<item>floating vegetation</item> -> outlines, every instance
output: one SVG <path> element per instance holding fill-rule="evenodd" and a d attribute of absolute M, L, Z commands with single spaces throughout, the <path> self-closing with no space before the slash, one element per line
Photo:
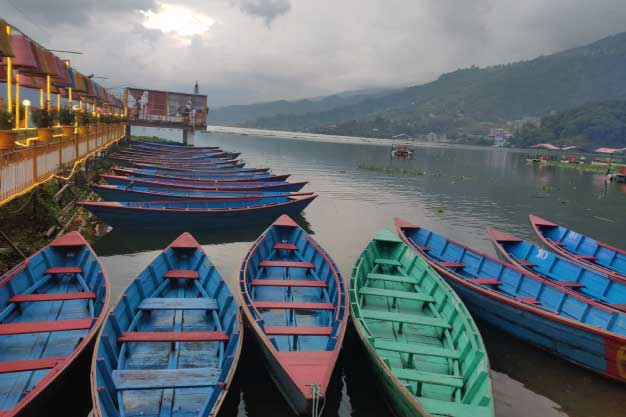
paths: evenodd
<path fill-rule="evenodd" d="M 547 166 L 559 167 L 560 168 L 576 169 L 582 172 L 589 172 L 605 174 L 610 173 L 609 171 L 613 172 L 616 166 L 614 163 L 610 169 L 607 165 L 595 165 L 584 163 L 569 163 L 557 161 L 547 161 L 542 163 L 542 165 Z"/>
<path fill-rule="evenodd" d="M 402 168 L 394 167 L 387 167 L 372 165 L 364 164 L 360 164 L 357 168 L 364 170 L 382 172 L 387 173 L 407 175 L 420 176 L 425 175 L 425 172 L 417 169 Z"/>
<path fill-rule="evenodd" d="M 444 212 L 444 208 L 439 208 L 435 211 L 439 214 L 443 214 Z"/>

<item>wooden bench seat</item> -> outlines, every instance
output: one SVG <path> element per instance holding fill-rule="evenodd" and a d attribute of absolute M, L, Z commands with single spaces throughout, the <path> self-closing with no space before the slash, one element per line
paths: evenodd
<path fill-rule="evenodd" d="M 96 299 L 96 294 L 92 292 L 71 292 L 69 293 L 63 293 L 41 294 L 31 294 L 17 295 L 10 297 L 8 301 L 12 303 L 29 302 L 56 301 L 76 300 L 83 299 Z"/>
<path fill-rule="evenodd" d="M 37 333 L 42 333 L 62 331 L 85 330 L 90 329 L 93 319 L 80 319 L 76 320 L 62 320 L 52 321 L 30 322 L 4 324 L 0 324 L 0 335 L 11 335 Z"/>
<path fill-rule="evenodd" d="M 210 298 L 146 298 L 141 302 L 137 308 L 141 310 L 217 310 L 218 308 L 217 300 Z"/>
<path fill-rule="evenodd" d="M 312 280 L 294 280 L 272 279 L 255 279 L 250 282 L 251 286 L 259 286 L 282 287 L 308 287 L 323 288 L 327 288 L 328 285 L 324 281 Z"/>
<path fill-rule="evenodd" d="M 463 268 L 466 266 L 464 264 L 457 262 L 438 262 L 438 265 L 445 268 L 458 269 Z"/>
<path fill-rule="evenodd" d="M 185 279 L 192 280 L 199 279 L 199 275 L 198 271 L 194 270 L 170 270 L 165 273 L 164 278 L 169 279 Z"/>
<path fill-rule="evenodd" d="M 422 405 L 430 414 L 435 415 L 458 417 L 463 417 L 467 416 L 476 417 L 491 417 L 493 416 L 490 405 L 483 406 L 459 403 L 450 401 L 446 401 L 423 397 L 420 397 L 419 401 Z"/>
<path fill-rule="evenodd" d="M 18 360 L 14 361 L 0 362 L 0 374 L 5 373 L 32 371 L 48 369 L 52 369 L 58 364 L 66 359 L 65 357 L 55 357 L 51 358 L 46 358 L 26 360 Z"/>
<path fill-rule="evenodd" d="M 271 261 L 265 260 L 260 262 L 259 267 L 281 267 L 300 268 L 304 268 L 309 269 L 316 268 L 314 264 L 310 262 L 285 261 Z"/>
<path fill-rule="evenodd" d="M 278 243 L 274 245 L 274 249 L 279 250 L 297 250 L 298 248 L 295 244 L 285 243 Z"/>
<path fill-rule="evenodd" d="M 361 312 L 362 317 L 366 319 L 378 320 L 411 324 L 431 326 L 445 328 L 451 328 L 451 325 L 445 320 L 441 318 L 423 316 L 423 315 L 401 313 L 363 309 Z"/>
<path fill-rule="evenodd" d="M 214 341 L 224 342 L 229 340 L 229 336 L 225 332 L 221 331 L 183 332 L 125 332 L 122 336 L 117 339 L 119 343 L 137 342 L 216 342 Z"/>
<path fill-rule="evenodd" d="M 56 275 L 67 274 L 77 274 L 82 273 L 82 268 L 77 266 L 69 266 L 65 267 L 51 267 L 45 270 L 44 274 Z"/>
<path fill-rule="evenodd" d="M 401 343 L 376 339 L 374 342 L 374 348 L 389 351 L 414 354 L 428 356 L 441 357 L 455 359 L 460 359 L 460 353 L 458 350 L 445 348 L 434 346 L 430 346 L 423 344 L 413 344 Z"/>
<path fill-rule="evenodd" d="M 415 278 L 407 276 L 402 276 L 385 274 L 377 273 L 368 273 L 367 278 L 374 280 L 380 280 L 390 282 L 402 283 L 411 284 L 418 284 Z"/>
<path fill-rule="evenodd" d="M 113 370 L 112 375 L 113 380 L 116 390 L 122 390 L 163 389 L 168 388 L 183 388 L 204 387 L 217 385 L 221 369 L 217 368 L 189 368 L 187 369 L 164 369 L 150 370 L 146 369 L 128 370 Z"/>
<path fill-rule="evenodd" d="M 399 261 L 392 259 L 378 258 L 374 260 L 374 263 L 379 265 L 396 266 L 401 266 L 401 264 Z"/>
<path fill-rule="evenodd" d="M 266 326 L 264 329 L 266 335 L 281 336 L 330 336 L 332 333 L 332 327 L 316 327 L 294 326 Z"/>
<path fill-rule="evenodd" d="M 253 306 L 258 309 L 283 309 L 306 310 L 334 310 L 335 306 L 331 303 L 322 303 L 300 302 L 287 302 L 265 301 L 253 301 Z"/>
<path fill-rule="evenodd" d="M 363 287 L 359 289 L 359 294 L 362 295 L 377 296 L 393 298 L 398 299 L 404 299 L 408 300 L 430 302 L 434 302 L 434 298 L 430 295 L 413 292 L 404 291 L 387 289 L 368 287 Z"/>
<path fill-rule="evenodd" d="M 464 385 L 463 379 L 460 377 L 416 370 L 412 369 L 396 368 L 392 368 L 391 370 L 394 375 L 400 379 L 423 383 L 452 387 L 457 388 L 462 388 Z"/>

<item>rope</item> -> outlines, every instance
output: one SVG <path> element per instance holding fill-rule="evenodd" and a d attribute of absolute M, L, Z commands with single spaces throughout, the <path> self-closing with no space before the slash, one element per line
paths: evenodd
<path fill-rule="evenodd" d="M 311 386 L 312 390 L 312 417 L 321 417 L 325 406 L 325 399 L 322 395 L 321 391 L 320 386 L 315 384 Z M 320 408 L 320 399 L 322 399 L 322 403 Z"/>

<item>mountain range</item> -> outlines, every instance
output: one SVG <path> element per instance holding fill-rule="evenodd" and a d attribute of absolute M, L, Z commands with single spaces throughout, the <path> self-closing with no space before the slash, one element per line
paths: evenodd
<path fill-rule="evenodd" d="M 483 136 L 492 127 L 507 127 L 507 122 L 531 116 L 545 116 L 584 105 L 589 102 L 626 99 L 626 32 L 611 36 L 587 45 L 526 61 L 481 68 L 475 66 L 450 72 L 429 83 L 393 90 L 363 91 L 359 93 L 336 95 L 312 100 L 286 101 L 227 107 L 210 113 L 210 123 L 271 129 L 307 131 L 348 135 L 387 137 L 403 133 L 413 136 L 434 132 L 445 133 L 452 138 L 467 136 Z M 626 138 L 622 138 L 622 145 L 626 147 Z M 603 144 L 592 138 L 594 144 Z"/>

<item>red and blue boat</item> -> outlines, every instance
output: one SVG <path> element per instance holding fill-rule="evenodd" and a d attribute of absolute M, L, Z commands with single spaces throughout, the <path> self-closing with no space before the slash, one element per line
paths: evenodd
<path fill-rule="evenodd" d="M 578 263 L 605 273 L 615 275 L 620 279 L 626 280 L 626 251 L 596 240 L 592 238 L 534 215 L 530 215 L 530 220 L 533 228 L 544 244 L 552 250 L 560 255 Z"/>
<path fill-rule="evenodd" d="M 242 327 L 238 307 L 224 280 L 195 239 L 189 233 L 184 233 L 159 255 L 127 288 L 119 301 L 108 316 L 94 352 L 91 374 L 91 388 L 95 417 L 119 417 L 142 416 L 176 417 L 183 416 L 206 417 L 217 415 L 232 382 L 242 347 Z"/>
<path fill-rule="evenodd" d="M 162 152 L 157 152 L 151 153 L 143 151 L 136 151 L 125 149 L 127 150 L 120 150 L 111 155 L 118 156 L 122 156 L 130 158 L 147 159 L 152 159 L 161 161 L 182 162 L 188 163 L 200 162 L 208 160 L 237 158 L 241 153 L 228 152 L 217 150 L 209 153 L 185 154 L 174 154 Z"/>
<path fill-rule="evenodd" d="M 108 225 L 115 227 L 135 229 L 186 230 L 212 229 L 238 226 L 270 223 L 283 214 L 296 215 L 303 211 L 318 195 L 312 193 L 308 195 L 282 196 L 242 199 L 232 201 L 198 200 L 139 202 L 81 202 L 82 206 Z"/>
<path fill-rule="evenodd" d="M 110 169 L 114 174 L 132 177 L 137 177 L 151 179 L 161 179 L 172 180 L 181 182 L 198 183 L 230 182 L 277 181 L 284 181 L 288 179 L 290 175 L 276 175 L 269 173 L 224 173 L 202 174 L 189 173 L 180 175 L 167 173 L 168 174 L 155 173 L 151 170 L 128 168 L 122 168 L 117 167 Z"/>
<path fill-rule="evenodd" d="M 109 281 L 106 273 L 92 249 L 79 233 L 71 232 L 57 239 L 15 267 L 0 278 L 0 353 L 0 416 L 17 416 L 70 415 L 84 415 L 88 410 L 73 409 L 80 406 L 73 401 L 77 396 L 89 394 L 84 390 L 88 368 L 97 334 L 104 321 L 109 301 Z"/>
<path fill-rule="evenodd" d="M 216 164 L 212 166 L 199 168 L 193 167 L 182 168 L 168 167 L 156 164 L 140 163 L 134 163 L 130 165 L 135 168 L 152 169 L 164 172 L 205 172 L 210 173 L 218 171 L 245 171 L 252 170 L 260 172 L 268 172 L 270 168 L 243 168 L 246 163 L 228 164 Z"/>
<path fill-rule="evenodd" d="M 348 296 L 343 279 L 331 258 L 313 239 L 288 216 L 282 216 L 260 236 L 244 259 L 240 273 L 239 283 L 244 314 L 265 359 L 265 363 L 271 377 L 294 412 L 299 415 L 320 415 L 331 375 L 338 357 L 346 329 L 348 315 Z"/>
<path fill-rule="evenodd" d="M 475 318 L 483 320 L 502 330 L 560 357 L 610 378 L 626 383 L 626 313 L 603 304 L 552 281 L 540 277 L 515 266 L 505 263 L 433 232 L 399 219 L 394 219 L 400 236 L 409 246 L 447 280 L 464 302 Z"/>
<path fill-rule="evenodd" d="M 230 166 L 234 166 L 240 162 L 235 157 L 231 158 L 220 158 L 206 159 L 199 161 L 193 161 L 167 160 L 151 158 L 146 158 L 130 157 L 122 155 L 110 155 L 108 159 L 124 164 L 145 163 L 174 168 L 204 168 L 222 165 Z"/>
<path fill-rule="evenodd" d="M 168 201 L 191 200 L 205 200 L 226 201 L 249 200 L 268 197 L 284 197 L 300 195 L 310 195 L 310 192 L 297 193 L 264 191 L 199 191 L 180 189 L 166 189 L 154 188 L 138 185 L 122 186 L 118 185 L 98 184 L 93 184 L 89 187 L 105 201 L 128 201 L 132 202 L 141 201 Z"/>
<path fill-rule="evenodd" d="M 494 229 L 488 229 L 487 231 L 499 253 L 507 261 L 534 274 L 538 275 L 562 286 L 578 292 L 592 299 L 614 308 L 626 311 L 626 281 L 622 280 L 572 261 L 553 252 L 540 247 L 504 232 Z"/>
<path fill-rule="evenodd" d="M 201 191 L 269 191 L 292 192 L 298 192 L 308 183 L 307 181 L 293 182 L 217 182 L 205 184 L 194 183 L 163 179 L 154 179 L 103 174 L 100 177 L 104 179 L 108 183 L 112 185 L 120 185 L 125 186 L 140 185 L 156 189 L 181 189 Z"/>
<path fill-rule="evenodd" d="M 220 147 L 201 147 L 191 146 L 180 143 L 170 143 L 148 142 L 131 142 L 131 147 L 150 149 L 154 149 L 161 150 L 169 152 L 187 152 L 210 151 L 218 149 Z"/>

